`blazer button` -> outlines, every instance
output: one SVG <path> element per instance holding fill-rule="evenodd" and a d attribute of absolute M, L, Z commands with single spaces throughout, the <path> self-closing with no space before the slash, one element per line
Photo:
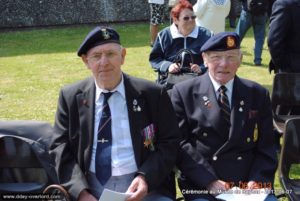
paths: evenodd
<path fill-rule="evenodd" d="M 242 157 L 240 156 L 236 158 L 238 159 L 236 160 L 242 160 Z"/>
<path fill-rule="evenodd" d="M 204 137 L 207 137 L 208 135 L 205 131 L 203 134 Z"/>
<path fill-rule="evenodd" d="M 213 160 L 216 161 L 218 159 L 217 156 L 213 156 Z"/>
<path fill-rule="evenodd" d="M 250 137 L 248 137 L 247 140 L 248 143 L 252 142 L 251 141 Z"/>

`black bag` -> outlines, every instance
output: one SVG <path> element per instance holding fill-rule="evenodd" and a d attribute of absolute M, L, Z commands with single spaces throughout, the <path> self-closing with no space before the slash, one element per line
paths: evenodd
<path fill-rule="evenodd" d="M 199 74 L 191 72 L 190 63 L 194 63 L 193 60 L 193 56 L 191 51 L 187 49 L 183 49 L 177 53 L 174 63 L 178 63 L 180 67 L 180 72 L 178 73 L 168 73 L 166 81 L 166 87 L 167 89 L 171 89 L 173 86 L 173 85 L 182 81 L 196 77 Z"/>
<path fill-rule="evenodd" d="M 198 76 L 198 74 L 192 73 L 179 73 L 177 74 L 169 74 L 167 78 L 166 87 L 168 89 L 172 88 L 175 84 L 185 80 L 193 78 L 197 76 Z"/>
<path fill-rule="evenodd" d="M 49 148 L 51 137 L 53 134 L 53 127 L 47 122 L 24 120 L 0 120 L 0 193 L 42 193 L 45 187 L 51 184 L 60 182 L 54 167 L 55 162 L 50 155 Z"/>
<path fill-rule="evenodd" d="M 255 16 L 263 15 L 267 12 L 268 8 L 268 0 L 247 0 L 247 8 L 250 13 Z"/>

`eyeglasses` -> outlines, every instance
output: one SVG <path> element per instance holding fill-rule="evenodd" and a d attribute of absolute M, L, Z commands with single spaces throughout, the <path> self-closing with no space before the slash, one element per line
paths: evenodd
<path fill-rule="evenodd" d="M 101 53 L 99 54 L 95 54 L 88 57 L 87 60 L 91 62 L 92 63 L 98 63 L 104 56 L 106 59 L 110 59 L 113 58 L 116 54 L 117 56 L 117 52 L 112 51 L 108 51 L 108 52 Z"/>
<path fill-rule="evenodd" d="M 222 61 L 223 60 L 225 60 L 231 63 L 237 62 L 240 61 L 240 57 L 241 59 L 240 55 L 213 55 L 209 56 L 209 61 L 214 63 L 218 63 Z"/>
<path fill-rule="evenodd" d="M 187 16 L 183 17 L 182 19 L 185 21 L 189 21 L 191 18 L 191 20 L 195 20 L 196 16 L 194 14 L 193 16 L 189 16 L 191 17 Z"/>

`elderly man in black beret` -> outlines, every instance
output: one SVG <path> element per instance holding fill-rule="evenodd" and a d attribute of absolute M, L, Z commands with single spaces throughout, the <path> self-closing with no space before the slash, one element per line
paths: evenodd
<path fill-rule="evenodd" d="M 241 63 L 242 57 L 239 38 L 236 33 L 224 32 L 212 36 L 201 48 L 204 63 L 209 68 L 207 73 L 199 77 L 175 85 L 171 92 L 171 99 L 179 122 L 179 126 L 184 139 L 181 143 L 177 164 L 180 171 L 179 185 L 186 201 L 215 200 L 218 194 L 235 186 L 245 189 L 266 188 L 272 189 L 274 177 L 277 166 L 277 161 L 273 141 L 271 104 L 268 91 L 260 85 L 252 81 L 240 78 L 236 74 L 237 70 Z M 276 200 L 275 196 L 271 194 L 266 199 L 270 200 Z"/>
<path fill-rule="evenodd" d="M 126 50 L 120 44 L 119 34 L 111 28 L 103 27 L 97 27 L 88 34 L 78 50 L 78 54 L 93 76 L 62 88 L 60 93 L 56 115 L 54 142 L 51 147 L 56 163 L 56 168 L 61 183 L 69 192 L 73 200 L 86 201 L 97 201 L 105 188 L 120 192 L 132 193 L 126 200 L 130 201 L 151 200 L 169 201 L 173 199 L 175 190 L 174 177 L 170 177 L 175 161 L 179 140 L 179 130 L 171 102 L 166 92 L 152 82 L 132 77 L 122 72 L 121 67 L 125 60 Z"/>

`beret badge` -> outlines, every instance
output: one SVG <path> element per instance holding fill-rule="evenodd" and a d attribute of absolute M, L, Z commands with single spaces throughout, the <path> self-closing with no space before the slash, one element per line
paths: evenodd
<path fill-rule="evenodd" d="M 102 35 L 105 40 L 109 39 L 110 37 L 110 36 L 107 30 L 105 29 L 100 30 L 102 31 Z"/>
<path fill-rule="evenodd" d="M 227 36 L 227 48 L 232 48 L 236 46 L 234 38 L 231 36 Z"/>

